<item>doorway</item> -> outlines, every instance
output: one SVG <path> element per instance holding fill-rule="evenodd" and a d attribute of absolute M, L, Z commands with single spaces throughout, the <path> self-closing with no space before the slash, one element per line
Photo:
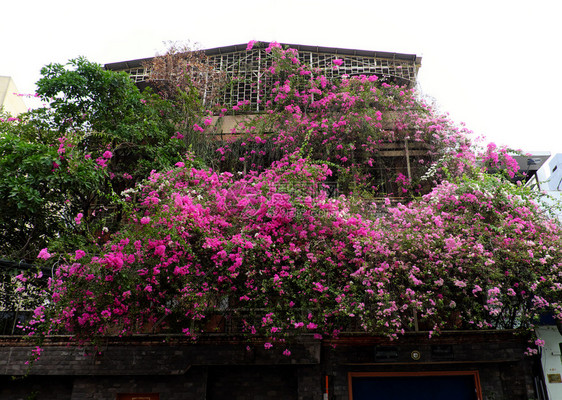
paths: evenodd
<path fill-rule="evenodd" d="M 435 372 L 414 372 L 378 373 L 349 373 L 349 400 L 448 400 L 452 398 L 456 400 L 482 400 L 478 371 L 437 371 Z"/>

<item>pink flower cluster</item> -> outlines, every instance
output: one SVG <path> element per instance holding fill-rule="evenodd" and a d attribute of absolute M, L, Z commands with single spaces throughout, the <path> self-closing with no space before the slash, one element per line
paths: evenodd
<path fill-rule="evenodd" d="M 331 172 L 326 165 L 317 165 L 295 157 L 276 162 L 261 174 L 250 174 L 236 180 L 232 174 L 189 168 L 187 159 L 184 166 L 162 173 L 155 173 L 142 190 L 143 206 L 100 255 L 88 256 L 77 252 L 74 263 L 59 268 L 52 283 L 54 319 L 50 320 L 49 332 L 65 331 L 83 338 L 104 334 L 132 334 L 159 321 L 159 330 L 181 330 L 194 337 L 205 330 L 207 320 L 227 309 L 235 315 L 242 310 L 251 310 L 243 319 L 246 333 L 280 339 L 289 332 L 315 332 L 319 337 L 334 336 L 353 323 L 366 332 L 396 337 L 413 328 L 414 318 L 433 335 L 443 329 L 531 326 L 535 313 L 552 308 L 562 315 L 558 293 L 562 288 L 559 226 L 545 218 L 533 201 L 509 193 L 496 177 L 457 184 L 444 182 L 422 199 L 411 204 L 386 207 L 386 214 L 378 218 L 350 211 L 358 206 L 353 199 L 328 200 L 322 185 Z"/>

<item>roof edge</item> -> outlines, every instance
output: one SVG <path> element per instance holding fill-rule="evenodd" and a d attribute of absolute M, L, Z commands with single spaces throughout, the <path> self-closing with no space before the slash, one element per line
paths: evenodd
<path fill-rule="evenodd" d="M 298 51 L 309 51 L 313 52 L 349 56 L 356 56 L 382 58 L 409 61 L 413 62 L 417 65 L 421 65 L 422 57 L 415 54 L 400 53 L 353 49 L 332 47 L 305 45 L 280 43 L 281 46 L 295 49 Z M 130 68 L 139 68 L 157 56 L 152 57 L 123 61 L 104 64 L 104 68 L 110 70 L 120 70 Z M 214 55 L 242 51 L 247 49 L 247 44 L 238 44 L 234 45 L 223 46 L 199 50 L 208 55 Z M 264 48 L 270 44 L 267 42 L 257 41 L 253 46 L 257 48 Z"/>

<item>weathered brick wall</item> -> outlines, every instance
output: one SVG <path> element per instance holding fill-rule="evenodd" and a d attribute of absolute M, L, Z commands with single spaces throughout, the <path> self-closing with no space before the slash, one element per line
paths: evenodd
<path fill-rule="evenodd" d="M 308 366 L 299 366 L 297 370 L 298 378 L 298 393 L 297 400 L 313 400 L 322 399 L 322 395 L 324 392 L 324 378 L 323 367 L 320 365 L 312 365 Z"/>
<path fill-rule="evenodd" d="M 109 342 L 99 348 L 95 355 L 85 356 L 85 350 L 62 342 L 53 341 L 48 344 L 40 360 L 31 368 L 29 377 L 19 380 L 11 380 L 10 375 L 23 375 L 26 371 L 25 361 L 33 347 L 27 343 L 14 340 L 0 340 L 0 399 L 73 400 L 115 400 L 119 393 L 160 393 L 160 400 L 219 400 L 224 399 L 321 400 L 328 376 L 329 400 L 349 400 L 349 372 L 403 372 L 478 371 L 484 400 L 508 400 L 529 399 L 534 397 L 532 370 L 534 360 L 523 355 L 526 344 L 525 338 L 506 333 L 466 333 L 444 334 L 430 340 L 426 334 L 409 334 L 394 343 L 383 338 L 356 337 L 321 343 L 305 338 L 289 345 L 293 354 L 288 358 L 281 354 L 282 349 L 265 350 L 263 344 L 217 338 L 193 344 L 179 340 L 162 343 L 161 339 L 145 337 L 134 340 Z M 413 350 L 419 351 L 420 359 L 414 360 L 411 356 Z M 378 350 L 389 350 L 385 359 Z"/>
<path fill-rule="evenodd" d="M 195 367 L 189 369 L 186 373 L 180 376 L 124 377 L 120 376 L 86 377 L 76 377 L 72 394 L 68 399 L 75 400 L 115 400 L 120 393 L 159 393 L 162 400 L 198 400 L 205 399 L 207 376 L 206 367 Z"/>
<path fill-rule="evenodd" d="M 50 377 L 34 376 L 23 379 L 14 379 L 10 376 L 0 376 L 0 399 L 5 400 L 67 400 L 72 399 L 73 377 L 58 377 L 54 379 Z"/>
<path fill-rule="evenodd" d="M 207 388 L 207 400 L 221 400 L 225 399 L 234 400 L 245 400 L 249 399 L 258 400 L 283 399 L 296 399 L 297 395 L 297 379 L 296 368 L 291 366 L 277 366 L 246 366 L 239 368 L 233 368 L 229 366 L 215 366 L 209 367 L 208 383 Z"/>
<path fill-rule="evenodd" d="M 79 347 L 62 339 L 50 341 L 44 344 L 40 359 L 34 363 L 30 371 L 32 375 L 172 375 L 183 374 L 192 365 L 265 365 L 288 364 L 318 364 L 320 360 L 320 342 L 303 339 L 291 344 L 291 358 L 281 355 L 282 347 L 267 351 L 262 344 L 256 345 L 243 341 L 227 340 L 223 338 L 192 343 L 187 340 L 171 340 L 164 342 L 162 338 L 140 337 L 128 341 L 118 340 L 99 344 L 97 349 Z M 0 375 L 23 375 L 28 372 L 26 363 L 34 346 L 30 346 L 28 342 L 13 339 L 0 342 Z"/>

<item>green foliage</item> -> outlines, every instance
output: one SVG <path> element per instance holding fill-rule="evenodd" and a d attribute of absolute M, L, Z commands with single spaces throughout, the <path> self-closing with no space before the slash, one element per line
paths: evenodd
<path fill-rule="evenodd" d="M 78 57 L 64 64 L 50 64 L 41 70 L 42 77 L 37 83 L 39 96 L 50 105 L 30 112 L 18 119 L 4 117 L 0 119 L 0 193 L 2 213 L 0 217 L 0 255 L 11 260 L 33 260 L 44 246 L 65 253 L 73 249 L 104 240 L 105 232 L 115 229 L 120 218 L 122 204 L 119 195 L 122 191 L 132 188 L 149 175 L 150 171 L 164 169 L 174 164 L 188 149 L 185 119 L 181 114 L 188 109 L 195 114 L 200 107 L 196 93 L 178 95 L 175 105 L 148 90 L 142 94 L 126 74 L 104 70 L 100 65 Z M 74 220 L 80 213 L 83 219 Z"/>
<path fill-rule="evenodd" d="M 51 64 L 41 70 L 43 77 L 37 82 L 38 92 L 42 99 L 49 102 L 49 108 L 33 114 L 36 118 L 64 134 L 71 132 L 79 132 L 82 137 L 78 144 L 84 152 L 97 156 L 110 149 L 113 155 L 110 165 L 110 171 L 117 175 L 118 189 L 122 190 L 145 178 L 152 169 L 158 169 L 172 165 L 186 149 L 186 144 L 175 135 L 177 124 L 177 114 L 173 105 L 148 90 L 141 93 L 125 72 L 105 71 L 101 65 L 90 62 L 82 57 L 68 61 L 67 65 Z M 134 179 L 128 183 L 122 180 L 123 174 L 131 175 Z"/>
<path fill-rule="evenodd" d="M 65 145 L 55 142 L 52 132 L 46 131 L 28 121 L 6 121 L 0 121 L 0 196 L 2 213 L 0 213 L 0 253 L 2 257 L 17 260 L 33 260 L 41 248 L 46 247 L 49 242 L 62 236 L 76 233 L 73 228 L 73 218 L 80 212 L 85 213 L 101 188 L 106 178 L 106 171 L 95 167 L 95 161 L 86 158 L 65 140 Z"/>
<path fill-rule="evenodd" d="M 134 84 L 125 73 L 117 73 L 106 71 L 98 64 L 92 63 L 83 58 L 78 58 L 69 61 L 68 65 L 56 64 L 49 64 L 41 70 L 42 78 L 37 82 L 38 92 L 42 99 L 49 102 L 53 120 L 59 130 L 64 131 L 72 129 L 88 128 L 95 131 L 117 131 L 123 128 L 122 125 L 137 119 L 137 114 L 144 114 L 141 101 L 142 96 Z"/>

